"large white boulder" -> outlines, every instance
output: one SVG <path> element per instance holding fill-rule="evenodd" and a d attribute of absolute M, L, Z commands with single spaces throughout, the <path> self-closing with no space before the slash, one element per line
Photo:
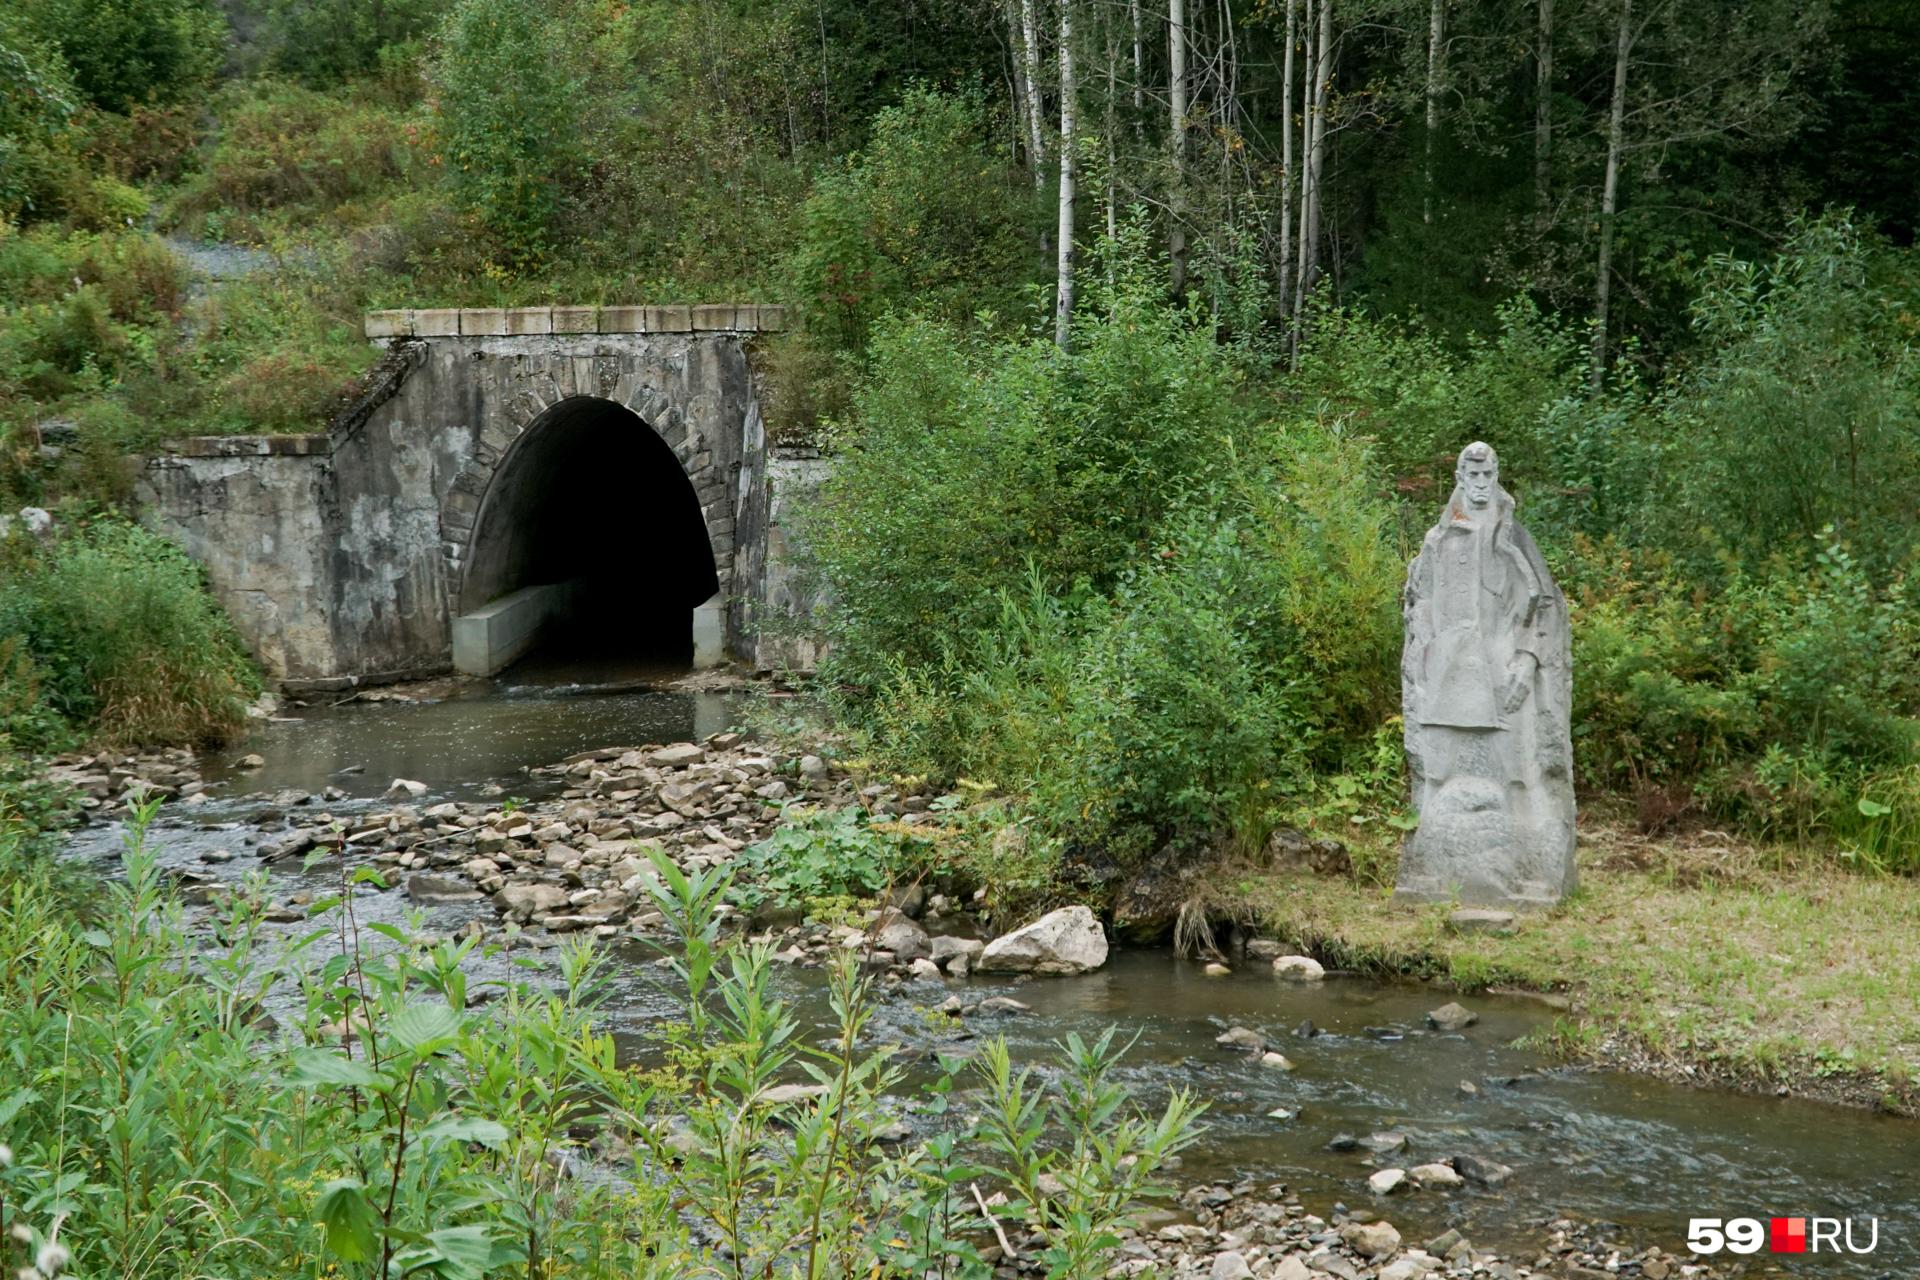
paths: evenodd
<path fill-rule="evenodd" d="M 1102 967 L 1108 956 L 1108 942 L 1095 913 L 1085 906 L 1073 906 L 1056 910 L 1031 923 L 993 940 L 987 945 L 975 967 L 982 973 L 1076 974 Z"/>

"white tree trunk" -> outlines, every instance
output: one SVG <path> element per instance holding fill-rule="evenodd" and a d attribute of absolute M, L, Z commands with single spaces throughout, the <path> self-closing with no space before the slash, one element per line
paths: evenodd
<path fill-rule="evenodd" d="M 1072 0 L 1060 0 L 1060 35 L 1058 55 L 1060 101 L 1058 240 L 1058 265 L 1056 303 L 1056 344 L 1065 351 L 1070 345 L 1070 326 L 1074 297 L 1074 218 L 1075 174 L 1074 170 L 1075 94 L 1072 42 Z"/>
<path fill-rule="evenodd" d="M 1551 162 L 1552 144 L 1551 89 L 1553 58 L 1553 0 L 1538 0 L 1538 29 L 1536 47 L 1536 103 L 1534 137 L 1534 177 L 1536 210 L 1544 219 L 1551 203 Z"/>
<path fill-rule="evenodd" d="M 1326 119 L 1332 72 L 1331 61 L 1331 0 L 1319 0 L 1317 42 L 1313 66 L 1311 135 L 1307 146 L 1306 167 L 1311 196 L 1303 206 L 1302 249 L 1302 293 L 1310 293 L 1319 275 L 1319 249 L 1322 215 Z"/>
<path fill-rule="evenodd" d="M 1314 177 L 1309 159 L 1311 144 L 1316 67 L 1314 37 L 1316 0 L 1304 0 L 1304 20 L 1302 26 L 1302 94 L 1300 128 L 1300 156 L 1298 248 L 1294 264 L 1295 273 L 1290 351 L 1294 365 L 1298 364 L 1300 336 L 1308 287 L 1309 233 L 1310 220 L 1308 211 L 1315 198 Z"/>
<path fill-rule="evenodd" d="M 1169 236 L 1171 291 L 1176 298 L 1183 296 L 1186 288 L 1187 250 L 1184 217 L 1186 130 L 1188 109 L 1187 92 L 1187 36 L 1184 0 L 1169 0 L 1169 141 L 1172 166 L 1171 190 L 1169 197 Z"/>
<path fill-rule="evenodd" d="M 1141 0 L 1130 0 L 1130 14 L 1132 34 L 1132 55 L 1133 79 L 1132 102 L 1136 115 L 1144 109 L 1144 54 Z"/>
<path fill-rule="evenodd" d="M 1030 157 L 1036 187 L 1044 187 L 1046 150 L 1041 87 L 1039 81 L 1038 33 L 1035 8 L 1036 0 L 1020 0 L 1020 55 L 1024 74 Z"/>
<path fill-rule="evenodd" d="M 1430 0 L 1429 45 L 1425 94 L 1425 122 L 1423 196 L 1423 222 L 1431 225 L 1434 181 L 1433 157 L 1434 139 L 1438 129 L 1446 0 Z"/>
<path fill-rule="evenodd" d="M 1612 246 L 1619 170 L 1623 145 L 1625 105 L 1632 40 L 1631 19 L 1631 0 L 1619 0 L 1616 55 L 1608 132 L 1608 143 L 1600 221 L 1594 322 L 1591 343 L 1590 384 L 1596 393 L 1602 388 L 1607 368 Z"/>
<path fill-rule="evenodd" d="M 1281 108 L 1282 183 L 1280 205 L 1280 248 L 1277 301 L 1282 315 L 1291 315 L 1293 254 L 1292 231 L 1292 203 L 1297 182 L 1293 128 L 1293 93 L 1299 0 L 1286 0 L 1286 39 L 1283 57 Z"/>

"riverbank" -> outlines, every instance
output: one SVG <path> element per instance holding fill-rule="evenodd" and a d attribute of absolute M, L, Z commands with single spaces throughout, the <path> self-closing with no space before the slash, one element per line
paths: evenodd
<path fill-rule="evenodd" d="M 1323 960 L 1330 967 L 1437 980 L 1465 992 L 1516 989 L 1548 995 L 1564 1007 L 1551 1039 L 1567 1058 L 1679 1080 L 1800 1096 L 1911 1115 L 1920 1113 L 1920 884 L 1906 878 L 1865 876 L 1708 832 L 1648 839 L 1603 813 L 1582 816 L 1579 893 L 1550 914 L 1517 918 L 1509 931 L 1463 931 L 1450 925 L 1450 909 L 1395 906 L 1387 890 L 1338 876 L 1262 871 L 1237 875 L 1214 891 L 1212 906 Z"/>

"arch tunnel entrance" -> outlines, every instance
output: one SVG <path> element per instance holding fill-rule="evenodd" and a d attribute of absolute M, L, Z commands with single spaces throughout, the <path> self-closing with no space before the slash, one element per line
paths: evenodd
<path fill-rule="evenodd" d="M 454 666 L 467 674 L 492 675 L 521 660 L 609 672 L 654 665 L 707 665 L 720 660 L 719 576 L 697 494 L 672 449 L 636 413 L 612 401 L 576 396 L 555 405 L 527 426 L 502 457 L 482 499 L 472 534 L 453 627 Z"/>

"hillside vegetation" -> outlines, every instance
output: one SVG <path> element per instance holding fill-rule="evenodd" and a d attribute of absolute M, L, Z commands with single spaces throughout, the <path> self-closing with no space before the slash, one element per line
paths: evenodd
<path fill-rule="evenodd" d="M 377 354 L 357 329 L 366 307 L 741 298 L 789 303 L 801 325 L 759 352 L 777 434 L 826 445 L 840 462 L 807 532 L 832 595 L 828 709 L 876 763 L 993 789 L 1027 834 L 1022 859 L 1043 892 L 1071 850 L 1126 863 L 1160 847 L 1254 849 L 1280 824 L 1332 829 L 1383 875 L 1402 814 L 1395 672 L 1400 568 L 1443 495 L 1454 450 L 1484 436 L 1575 605 L 1580 782 L 1626 796 L 1649 831 L 1705 817 L 1880 871 L 1920 866 L 1913 508 L 1920 463 L 1912 112 L 1920 23 L 1872 4 L 1415 4 L 1412 0 L 1184 5 L 984 0 L 932 9 L 780 1 L 392 0 L 377 5 L 282 0 L 27 0 L 0 22 L 0 497 L 54 507 L 69 530 L 126 511 L 131 454 L 181 433 L 316 431 Z M 54 629 L 14 624 L 12 679 L 78 732 L 119 732 L 101 709 L 66 696 Z M 157 737 L 215 733 L 227 711 L 155 727 Z M 18 557 L 85 560 L 59 543 Z"/>

